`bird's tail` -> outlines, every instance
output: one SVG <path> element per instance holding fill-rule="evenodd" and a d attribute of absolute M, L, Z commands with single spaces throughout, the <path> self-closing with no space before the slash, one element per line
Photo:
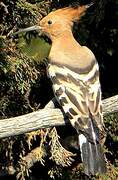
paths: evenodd
<path fill-rule="evenodd" d="M 95 175 L 97 173 L 104 174 L 106 171 L 106 166 L 103 151 L 102 153 L 102 148 L 99 142 L 98 144 L 96 141 L 95 135 L 96 135 L 94 131 L 93 127 L 93 125 L 91 130 L 89 129 L 91 131 L 91 135 L 93 135 L 93 140 L 94 140 L 93 142 L 88 139 L 84 134 L 79 134 L 79 142 L 81 154 L 82 161 L 84 165 L 84 170 L 85 174 L 89 176 L 91 175 Z"/>

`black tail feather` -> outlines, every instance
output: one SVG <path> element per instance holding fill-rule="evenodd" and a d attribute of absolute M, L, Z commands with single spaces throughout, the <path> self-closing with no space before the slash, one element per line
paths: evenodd
<path fill-rule="evenodd" d="M 96 144 L 89 142 L 88 141 L 86 137 L 82 134 L 80 135 L 79 136 L 79 140 L 81 155 L 84 166 L 84 170 L 86 175 L 90 176 L 91 175 L 95 175 L 97 173 L 104 174 L 106 171 L 106 166 L 105 162 L 104 157 L 101 146 L 100 144 Z"/>

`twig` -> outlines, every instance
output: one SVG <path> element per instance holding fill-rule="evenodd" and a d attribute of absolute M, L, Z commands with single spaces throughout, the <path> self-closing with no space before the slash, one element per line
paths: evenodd
<path fill-rule="evenodd" d="M 0 2 L 0 4 L 4 9 L 4 10 L 6 13 L 7 15 L 9 13 L 8 10 L 7 6 L 2 2 Z"/>

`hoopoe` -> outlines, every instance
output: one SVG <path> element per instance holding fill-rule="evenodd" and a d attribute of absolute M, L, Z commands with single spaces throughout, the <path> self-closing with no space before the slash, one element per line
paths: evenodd
<path fill-rule="evenodd" d="M 50 13 L 40 21 L 38 25 L 24 29 L 23 31 L 38 30 L 50 38 L 52 42 L 52 46 L 49 55 L 49 64 L 47 70 L 53 84 L 53 88 L 55 96 L 57 100 L 61 106 L 63 111 L 68 118 L 73 127 L 75 128 L 78 134 L 78 138 L 81 154 L 81 158 L 84 164 L 85 174 L 89 176 L 98 173 L 105 173 L 106 169 L 104 157 L 101 146 L 102 139 L 105 137 L 105 133 L 103 120 L 102 109 L 101 94 L 101 90 L 99 78 L 99 69 L 98 64 L 94 55 L 90 49 L 85 46 L 81 46 L 75 39 L 72 33 L 72 29 L 74 21 L 79 21 L 80 17 L 84 14 L 88 6 L 84 5 L 79 7 L 70 7 L 59 9 L 55 11 Z"/>

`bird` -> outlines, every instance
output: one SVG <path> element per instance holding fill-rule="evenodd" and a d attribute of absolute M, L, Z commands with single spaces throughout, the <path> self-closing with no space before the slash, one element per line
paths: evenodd
<path fill-rule="evenodd" d="M 78 136 L 78 146 L 80 147 L 81 157 L 82 161 L 84 165 L 84 173 L 88 176 L 94 175 L 98 173 L 102 174 L 106 172 L 106 166 L 105 159 L 103 151 L 103 141 L 106 134 L 103 119 L 102 106 L 101 87 L 99 75 L 99 66 L 95 56 L 91 50 L 86 46 L 84 46 L 77 42 L 73 35 L 72 30 L 74 22 L 79 22 L 80 18 L 83 16 L 90 5 L 83 5 L 75 7 L 69 6 L 51 12 L 41 20 L 34 26 L 24 29 L 23 32 L 34 30 L 38 30 L 45 35 L 50 39 L 52 43 L 51 48 L 49 54 L 49 63 L 47 67 L 47 73 L 52 82 L 54 94 L 64 113 L 73 127 L 75 128 Z"/>

